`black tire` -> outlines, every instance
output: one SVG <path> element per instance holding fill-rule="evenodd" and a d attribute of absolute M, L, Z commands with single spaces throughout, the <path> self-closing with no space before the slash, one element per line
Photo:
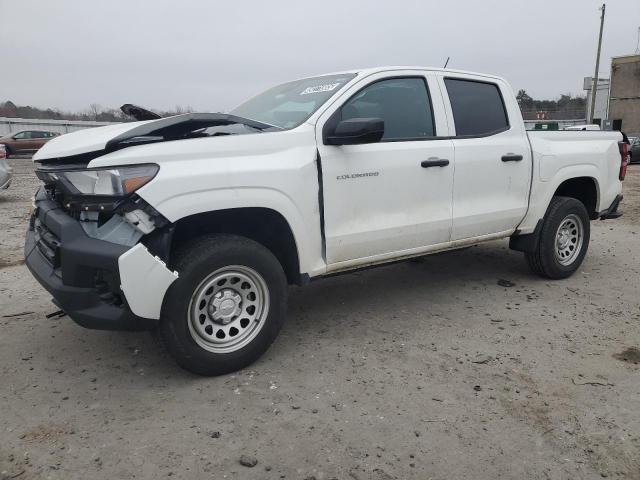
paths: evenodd
<path fill-rule="evenodd" d="M 160 334 L 168 350 L 180 366 L 189 371 L 204 376 L 220 375 L 236 371 L 249 365 L 260 357 L 270 346 L 279 332 L 284 321 L 287 307 L 288 287 L 284 271 L 276 257 L 264 246 L 247 238 L 234 235 L 220 234 L 198 238 L 176 251 L 172 267 L 179 272 L 179 277 L 170 287 L 165 297 L 160 320 Z M 203 282 L 209 281 L 213 272 L 233 266 L 241 266 L 258 273 L 266 287 L 264 298 L 268 298 L 268 309 L 257 334 L 238 350 L 223 353 L 208 350 L 195 340 L 207 344 L 207 339 L 195 332 L 195 324 L 190 320 L 192 295 L 202 291 Z M 212 324 L 216 328 L 223 329 L 209 317 L 207 325 Z M 201 310 L 200 323 L 204 321 Z M 213 307 L 206 306 L 207 313 Z M 212 304 L 215 295 L 209 298 Z"/>
<path fill-rule="evenodd" d="M 586 254 L 590 238 L 590 221 L 588 213 L 583 203 L 573 198 L 557 196 L 553 198 L 544 217 L 541 231 L 535 251 L 525 253 L 526 260 L 531 270 L 538 275 L 550 279 L 560 279 L 569 277 L 579 268 Z M 576 254 L 571 253 L 570 263 L 563 265 L 556 252 L 557 233 L 562 223 L 569 218 L 574 219 L 582 224 L 581 241 L 578 246 L 574 246 L 577 250 Z"/>
<path fill-rule="evenodd" d="M 9 146 L 5 144 L 6 159 L 7 157 L 8 159 L 10 155 L 13 154 L 13 153 Z"/>

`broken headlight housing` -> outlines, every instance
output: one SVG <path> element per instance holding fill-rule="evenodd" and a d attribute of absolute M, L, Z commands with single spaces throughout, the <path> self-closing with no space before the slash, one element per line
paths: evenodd
<path fill-rule="evenodd" d="M 72 170 L 51 172 L 41 171 L 37 172 L 39 177 L 46 183 L 62 183 L 70 193 L 77 195 L 103 196 L 117 197 L 129 195 L 145 185 L 154 178 L 160 168 L 154 164 L 143 164 L 130 166 Z"/>

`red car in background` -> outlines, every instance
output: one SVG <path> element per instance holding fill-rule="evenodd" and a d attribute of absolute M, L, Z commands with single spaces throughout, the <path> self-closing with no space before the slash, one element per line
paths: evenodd
<path fill-rule="evenodd" d="M 46 143 L 46 142 L 60 134 L 56 132 L 33 130 L 13 133 L 2 137 L 0 137 L 0 144 L 4 144 L 5 146 L 7 156 L 15 154 L 27 154 L 34 153 Z"/>

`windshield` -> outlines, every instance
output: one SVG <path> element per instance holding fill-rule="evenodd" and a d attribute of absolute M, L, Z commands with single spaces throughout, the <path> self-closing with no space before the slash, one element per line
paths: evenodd
<path fill-rule="evenodd" d="M 234 115 L 269 124 L 285 129 L 295 128 L 306 120 L 323 104 L 353 78 L 356 74 L 347 73 L 347 74 L 322 76 L 285 83 L 272 88 L 256 96 L 229 112 Z"/>

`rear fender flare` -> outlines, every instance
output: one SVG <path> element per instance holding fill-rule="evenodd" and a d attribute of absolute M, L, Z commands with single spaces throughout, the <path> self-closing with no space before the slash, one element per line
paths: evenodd
<path fill-rule="evenodd" d="M 595 184 L 597 197 L 596 204 L 596 212 L 601 208 L 602 197 L 601 188 L 601 173 L 595 165 L 573 165 L 571 166 L 561 167 L 549 181 L 544 181 L 534 180 L 532 187 L 530 208 L 525 217 L 517 228 L 527 234 L 532 233 L 536 226 L 539 220 L 543 218 L 552 199 L 559 186 L 564 182 L 571 179 L 584 177 L 592 179 Z"/>

